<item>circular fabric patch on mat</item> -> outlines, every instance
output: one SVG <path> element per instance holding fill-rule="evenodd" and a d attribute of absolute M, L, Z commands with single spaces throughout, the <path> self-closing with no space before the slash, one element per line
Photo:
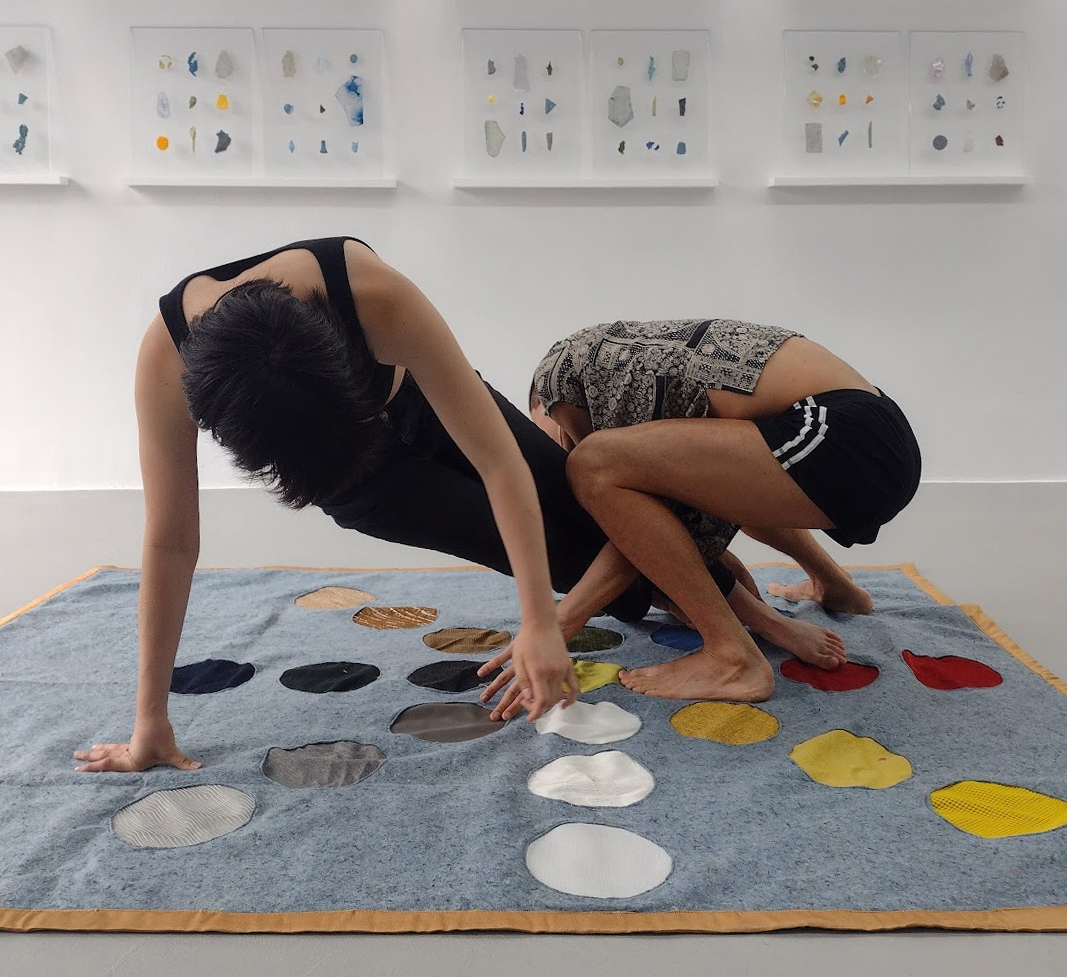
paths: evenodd
<path fill-rule="evenodd" d="M 431 703 L 412 706 L 401 712 L 389 727 L 393 733 L 404 733 L 429 742 L 452 743 L 477 739 L 499 731 L 505 726 L 504 722 L 490 720 L 491 710 L 472 703 Z"/>
<path fill-rule="evenodd" d="M 237 687 L 249 681 L 255 674 L 256 668 L 248 663 L 240 663 L 229 660 L 208 659 L 203 661 L 181 666 L 173 669 L 170 691 L 174 693 L 195 695 L 215 693 L 223 690 Z"/>
<path fill-rule="evenodd" d="M 459 660 L 435 662 L 415 670 L 407 676 L 408 681 L 417 686 L 447 693 L 461 693 L 488 684 L 501 674 L 502 669 L 498 668 L 487 674 L 484 678 L 477 676 L 477 672 L 484 662 Z"/>
<path fill-rule="evenodd" d="M 132 846 L 147 848 L 170 848 L 196 845 L 225 835 L 243 826 L 250 820 L 255 807 L 255 799 L 242 791 L 219 785 L 206 785 L 156 791 L 119 810 L 112 818 L 112 828 L 119 838 Z"/>
<path fill-rule="evenodd" d="M 535 795 L 587 807 L 625 807 L 635 804 L 650 794 L 654 787 L 654 779 L 649 771 L 622 751 L 607 751 L 590 756 L 575 755 L 562 757 L 533 772 L 528 781 L 528 789 Z"/>
<path fill-rule="evenodd" d="M 568 651 L 572 654 L 582 654 L 599 652 L 618 647 L 623 642 L 623 636 L 618 632 L 608 629 L 596 627 L 583 627 L 581 631 L 567 643 Z"/>
<path fill-rule="evenodd" d="M 300 607 L 316 610 L 334 610 L 345 609 L 367 603 L 375 599 L 374 595 L 360 590 L 342 587 L 325 587 L 296 598 L 295 603 Z"/>
<path fill-rule="evenodd" d="M 354 623 L 380 630 L 417 628 L 433 622 L 437 616 L 437 610 L 429 607 L 396 606 L 392 607 L 364 607 L 353 616 Z"/>
<path fill-rule="evenodd" d="M 911 764 L 905 757 L 893 753 L 871 738 L 858 737 L 849 732 L 837 729 L 800 743 L 791 750 L 789 756 L 806 774 L 818 783 L 834 787 L 865 787 L 875 789 L 889 788 L 913 776 Z"/>
<path fill-rule="evenodd" d="M 504 647 L 512 641 L 511 632 L 473 628 L 449 628 L 425 634 L 422 639 L 424 644 L 438 651 L 459 654 L 478 654 L 491 652 Z"/>
<path fill-rule="evenodd" d="M 776 717 L 752 705 L 736 703 L 700 702 L 681 708 L 670 717 L 670 725 L 682 735 L 734 745 L 747 745 L 769 740 L 779 733 L 780 725 Z"/>
<path fill-rule="evenodd" d="M 381 674 L 379 669 L 373 665 L 351 662 L 324 662 L 288 669 L 281 675 L 279 680 L 285 687 L 298 691 L 319 694 L 334 692 L 346 692 L 360 689 L 376 680 Z"/>
<path fill-rule="evenodd" d="M 574 660 L 573 664 L 579 684 L 579 693 L 585 693 L 613 683 L 618 684 L 618 677 L 622 667 L 612 663 L 586 660 Z"/>
<path fill-rule="evenodd" d="M 610 826 L 568 822 L 553 829 L 530 844 L 526 853 L 526 864 L 533 877 L 547 887 L 574 895 L 599 898 L 627 898 L 651 890 L 664 882 L 671 872 L 672 857 L 660 846 L 632 832 Z"/>
<path fill-rule="evenodd" d="M 902 657 L 917 679 L 925 686 L 938 690 L 957 690 L 971 688 L 990 688 L 1000 685 L 1003 681 L 1002 675 L 989 666 L 974 660 L 951 655 L 937 657 L 918 655 L 908 650 L 903 650 Z"/>
<path fill-rule="evenodd" d="M 634 735 L 641 727 L 641 718 L 609 702 L 587 703 L 579 701 L 563 709 L 563 703 L 558 703 L 534 723 L 539 734 L 553 733 L 578 742 L 593 744 L 602 744 L 624 740 Z"/>
<path fill-rule="evenodd" d="M 963 831 L 983 838 L 996 838 L 1041 833 L 1067 825 L 1067 803 L 1058 798 L 1020 787 L 980 781 L 962 781 L 930 793 L 930 802 L 935 812 L 951 824 Z"/>
<path fill-rule="evenodd" d="M 779 669 L 781 674 L 785 678 L 798 683 L 805 684 L 822 691 L 831 692 L 853 691 L 871 685 L 878 677 L 880 673 L 878 667 L 851 662 L 847 662 L 833 671 L 827 671 L 795 658 L 790 658 L 783 661 Z"/>
<path fill-rule="evenodd" d="M 337 741 L 326 743 L 312 744 L 292 749 L 274 748 L 269 750 L 262 765 L 262 772 L 270 779 L 289 787 L 300 788 L 333 788 L 347 786 L 358 782 L 370 775 L 385 761 L 385 754 L 375 746 L 348 741 Z"/>
<path fill-rule="evenodd" d="M 682 625 L 664 625 L 651 634 L 652 641 L 660 645 L 687 652 L 694 651 L 702 647 L 702 639 L 697 631 Z"/>

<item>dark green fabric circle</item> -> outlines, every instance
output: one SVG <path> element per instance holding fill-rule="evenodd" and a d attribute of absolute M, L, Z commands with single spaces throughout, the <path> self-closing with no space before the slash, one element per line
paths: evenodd
<path fill-rule="evenodd" d="M 623 640 L 623 636 L 618 632 L 608 629 L 596 627 L 583 627 L 581 631 L 567 643 L 568 651 L 572 654 L 582 654 L 605 651 L 619 646 Z"/>
<path fill-rule="evenodd" d="M 375 666 L 361 663 L 345 662 L 324 662 L 285 670 L 280 679 L 281 684 L 293 690 L 317 694 L 353 691 L 370 684 L 380 676 L 380 670 Z"/>

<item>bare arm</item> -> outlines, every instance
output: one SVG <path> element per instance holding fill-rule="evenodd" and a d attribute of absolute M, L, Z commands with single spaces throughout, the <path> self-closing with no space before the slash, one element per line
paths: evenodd
<path fill-rule="evenodd" d="M 352 272 L 353 293 L 371 349 L 379 361 L 407 367 L 447 431 L 482 478 L 516 583 L 522 616 L 522 630 L 512 646 L 518 695 L 508 719 L 525 707 L 533 720 L 561 699 L 573 700 L 577 684 L 556 619 L 542 519 L 535 486 L 526 461 L 487 389 L 473 369 L 440 314 L 411 282 L 383 263 L 362 260 Z M 563 684 L 573 691 L 565 697 Z"/>
<path fill-rule="evenodd" d="M 146 517 L 139 598 L 139 665 L 137 703 L 133 735 L 129 744 L 97 744 L 92 751 L 79 751 L 74 757 L 88 762 L 76 769 L 92 772 L 142 770 L 159 763 L 190 769 L 200 766 L 177 750 L 167 712 L 168 694 L 199 547 L 198 480 L 196 454 L 197 428 L 190 417 L 180 379 L 183 365 L 159 316 L 147 330 L 138 357 L 135 392 Z"/>

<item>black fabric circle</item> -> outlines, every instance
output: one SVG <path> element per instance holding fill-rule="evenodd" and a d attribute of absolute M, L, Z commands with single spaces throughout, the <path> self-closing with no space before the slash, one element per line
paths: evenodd
<path fill-rule="evenodd" d="M 251 663 L 239 663 L 229 660 L 206 659 L 202 661 L 174 668 L 170 688 L 171 693 L 196 695 L 213 693 L 240 686 L 252 678 L 256 670 Z"/>
<path fill-rule="evenodd" d="M 490 683 L 503 671 L 499 667 L 483 678 L 477 675 L 477 671 L 485 662 L 465 660 L 446 660 L 426 665 L 417 669 L 408 675 L 408 681 L 420 687 L 448 693 L 461 693 Z"/>
<path fill-rule="evenodd" d="M 317 694 L 353 691 L 370 684 L 380 676 L 380 670 L 375 666 L 361 663 L 345 662 L 323 662 L 286 670 L 280 677 L 281 684 L 293 690 Z"/>

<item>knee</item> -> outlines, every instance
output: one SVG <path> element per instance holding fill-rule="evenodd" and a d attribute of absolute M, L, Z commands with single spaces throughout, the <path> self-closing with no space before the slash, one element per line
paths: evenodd
<path fill-rule="evenodd" d="M 602 490 L 617 483 L 617 453 L 611 448 L 614 440 L 612 431 L 600 431 L 587 436 L 570 452 L 567 462 L 567 477 L 573 491 L 583 506 L 588 501 L 597 497 Z"/>

